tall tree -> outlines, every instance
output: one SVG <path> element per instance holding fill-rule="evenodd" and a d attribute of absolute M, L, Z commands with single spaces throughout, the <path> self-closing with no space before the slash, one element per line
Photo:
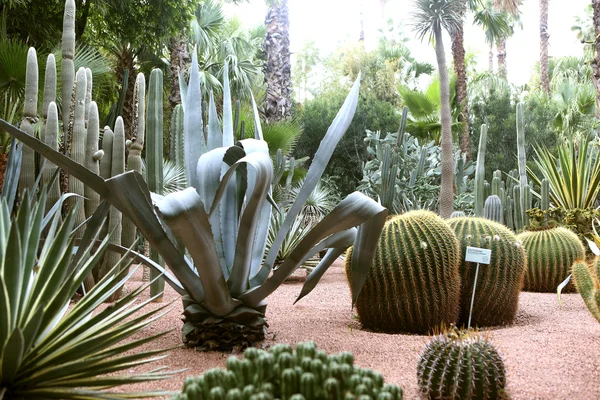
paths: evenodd
<path fill-rule="evenodd" d="M 548 12 L 549 0 L 540 0 L 540 50 L 540 89 L 548 96 L 550 92 L 549 71 L 548 50 L 549 33 L 548 28 Z"/>
<path fill-rule="evenodd" d="M 462 14 L 455 31 L 451 34 L 454 71 L 456 76 L 456 92 L 457 100 L 461 107 L 461 111 L 459 115 L 459 121 L 462 126 L 460 137 L 460 148 L 462 153 L 466 154 L 467 161 L 469 160 L 471 151 L 470 140 L 469 114 L 467 96 L 467 76 L 465 62 L 463 18 Z M 505 35 L 509 29 L 506 17 L 503 13 L 496 12 L 488 8 L 483 7 L 483 3 L 479 0 L 462 0 L 462 9 L 463 14 L 468 10 L 472 12 L 476 23 L 483 26 L 486 31 L 486 38 L 492 36 L 492 40 L 501 35 Z"/>
<path fill-rule="evenodd" d="M 291 117 L 292 95 L 291 62 L 289 31 L 288 0 L 268 0 L 267 5 L 269 6 L 265 22 L 267 30 L 264 47 L 266 59 L 266 99 L 265 116 L 268 121 L 278 121 Z"/>
<path fill-rule="evenodd" d="M 415 27 L 418 36 L 422 39 L 426 36 L 435 42 L 435 50 L 440 81 L 440 93 L 441 105 L 440 109 L 441 131 L 441 168 L 440 203 L 440 215 L 444 218 L 449 218 L 453 211 L 454 193 L 453 187 L 454 175 L 453 147 L 451 126 L 452 120 L 450 105 L 450 89 L 449 78 L 442 35 L 444 29 L 452 36 L 460 27 L 465 5 L 463 0 L 416 0 Z"/>

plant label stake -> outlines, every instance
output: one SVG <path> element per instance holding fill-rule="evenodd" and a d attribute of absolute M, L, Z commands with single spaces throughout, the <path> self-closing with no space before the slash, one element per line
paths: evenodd
<path fill-rule="evenodd" d="M 479 267 L 480 264 L 484 264 L 489 265 L 491 258 L 491 250 L 487 249 L 480 248 L 467 246 L 466 250 L 465 259 L 466 262 L 476 262 L 476 268 L 471 302 L 468 323 L 468 329 L 470 329 L 472 313 L 477 282 Z"/>

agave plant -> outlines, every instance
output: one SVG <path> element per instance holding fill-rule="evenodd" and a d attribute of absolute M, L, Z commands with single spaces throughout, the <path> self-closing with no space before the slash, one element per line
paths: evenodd
<path fill-rule="evenodd" d="M 371 265 L 376 245 L 388 211 L 364 194 L 356 192 L 349 195 L 315 226 L 311 229 L 279 267 L 274 269 L 276 257 L 293 223 L 320 179 L 335 147 L 349 126 L 358 103 L 359 79 L 355 83 L 345 102 L 322 141 L 305 178 L 304 183 L 265 257 L 264 253 L 272 206 L 270 195 L 274 174 L 268 147 L 262 136 L 260 123 L 255 123 L 255 138 L 234 142 L 233 117 L 227 70 L 224 74 L 222 129 L 212 95 L 209 102 L 207 132 L 202 121 L 202 98 L 197 58 L 195 51 L 184 106 L 184 162 L 189 188 L 164 196 L 151 194 L 141 175 L 133 171 L 104 179 L 21 131 L 0 120 L 0 127 L 76 178 L 82 181 L 129 218 L 165 261 L 175 276 L 165 273 L 165 280 L 183 297 L 184 313 L 183 340 L 185 344 L 203 349 L 229 349 L 237 345 L 245 346 L 263 339 L 266 331 L 265 300 L 302 263 L 324 249 L 330 250 L 308 277 L 298 298 L 302 298 L 312 290 L 328 267 L 350 246 L 354 244 L 352 271 L 353 302 L 359 294 Z M 255 121 L 258 121 L 258 111 L 252 98 Z M 180 244 L 184 245 L 192 258 L 187 258 Z M 155 270 L 167 272 L 154 263 Z"/>
<path fill-rule="evenodd" d="M 558 147 L 558 159 L 546 148 L 536 149 L 536 166 L 541 172 L 542 178 L 537 177 L 530 168 L 528 171 L 535 183 L 540 186 L 543 178 L 548 179 L 550 188 L 550 200 L 555 206 L 559 206 L 566 210 L 578 208 L 583 209 L 594 208 L 600 192 L 600 165 L 599 146 L 594 142 L 589 143 L 586 139 L 581 139 L 578 147 L 571 141 Z"/>
<path fill-rule="evenodd" d="M 108 244 L 108 238 L 98 242 L 97 236 L 108 207 L 105 203 L 88 224 L 86 236 L 76 249 L 71 238 L 75 220 L 75 210 L 71 210 L 63 219 L 60 215 L 60 202 L 45 215 L 46 193 L 43 189 L 38 200 L 27 191 L 17 212 L 11 219 L 13 194 L 16 190 L 16 179 L 7 179 L 0 202 L 0 399 L 89 399 L 155 397 L 163 392 L 114 392 L 108 389 L 121 385 L 170 377 L 173 373 L 160 368 L 146 373 L 114 374 L 163 358 L 161 350 L 124 354 L 167 333 L 152 334 L 125 344 L 124 340 L 140 332 L 158 317 L 164 306 L 150 312 L 138 313 L 151 299 L 141 302 L 133 301 L 145 288 L 138 288 L 103 310 L 98 310 L 99 306 L 124 284 L 130 276 L 122 277 L 115 273 L 115 269 L 76 303 L 70 307 L 70 300 L 102 255 Z M 17 163 L 9 163 L 11 178 L 15 176 Z"/>

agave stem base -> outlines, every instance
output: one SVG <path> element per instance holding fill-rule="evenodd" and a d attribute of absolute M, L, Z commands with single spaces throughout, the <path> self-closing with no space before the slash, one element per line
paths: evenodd
<path fill-rule="evenodd" d="M 264 317 L 257 316 L 249 324 L 242 324 L 229 320 L 213 317 L 209 317 L 199 323 L 189 322 L 185 322 L 182 332 L 182 340 L 185 346 L 194 348 L 198 351 L 223 351 L 242 350 L 248 347 L 252 347 L 265 340 L 268 324 Z"/>

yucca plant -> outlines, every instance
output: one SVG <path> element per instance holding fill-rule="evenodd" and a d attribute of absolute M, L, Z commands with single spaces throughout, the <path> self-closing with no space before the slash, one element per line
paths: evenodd
<path fill-rule="evenodd" d="M 72 210 L 62 219 L 60 213 L 60 202 L 45 215 L 46 191 L 42 190 L 38 200 L 29 191 L 25 193 L 18 211 L 12 212 L 12 192 L 10 186 L 17 180 L 7 178 L 0 203 L 0 400 L 140 398 L 163 395 L 163 392 L 114 392 L 109 389 L 121 385 L 168 378 L 174 373 L 161 368 L 145 373 L 114 374 L 163 358 L 162 350 L 125 354 L 167 333 L 151 334 L 127 343 L 122 341 L 140 332 L 160 315 L 163 306 L 152 311 L 139 313 L 152 299 L 136 303 L 135 298 L 146 288 L 140 286 L 107 308 L 98 311 L 99 306 L 124 284 L 131 275 L 125 277 L 116 275 L 116 268 L 75 304 L 71 304 L 71 299 L 100 258 L 108 244 L 108 239 L 97 240 L 100 227 L 108 209 L 106 202 L 88 224 L 87 232 L 77 248 L 72 237 L 76 210 Z M 13 165 L 9 170 L 12 178 L 18 172 Z"/>
<path fill-rule="evenodd" d="M 325 249 L 330 250 L 308 277 L 298 299 L 310 292 L 326 270 L 350 245 L 354 244 L 352 271 L 353 301 L 359 294 L 372 262 L 375 248 L 387 214 L 387 210 L 361 193 L 352 193 L 342 201 L 308 233 L 279 267 L 273 268 L 278 251 L 306 200 L 317 184 L 337 144 L 349 126 L 358 103 L 359 80 L 355 83 L 345 102 L 322 141 L 309 169 L 302 188 L 290 209 L 267 254 L 263 258 L 271 211 L 270 195 L 274 174 L 268 147 L 262 136 L 259 122 L 255 124 L 255 138 L 241 140 L 234 144 L 233 117 L 227 71 L 224 75 L 222 128 L 211 95 L 206 135 L 204 130 L 198 62 L 194 54 L 184 109 L 184 162 L 189 188 L 162 197 L 151 193 L 140 174 L 130 171 L 105 180 L 29 135 L 0 120 L 0 127 L 76 178 L 84 182 L 131 220 L 169 266 L 175 277 L 165 274 L 165 280 L 183 297 L 184 311 L 183 341 L 186 345 L 204 349 L 230 349 L 236 346 L 245 346 L 263 339 L 266 331 L 265 300 L 305 260 Z M 184 245 L 191 256 L 190 261 L 174 238 Z M 258 112 L 253 100 L 254 119 L 258 122 Z M 164 272 L 156 263 L 154 269 Z"/>
<path fill-rule="evenodd" d="M 558 147 L 558 157 L 553 156 L 547 148 L 536 149 L 536 165 L 541 172 L 542 178 L 537 177 L 529 167 L 529 173 L 536 184 L 540 186 L 543 178 L 548 179 L 550 188 L 550 200 L 556 206 L 560 206 L 566 210 L 578 208 L 583 209 L 594 208 L 600 191 L 600 167 L 599 146 L 594 142 L 589 143 L 586 139 L 581 139 L 578 148 L 572 140 Z"/>

